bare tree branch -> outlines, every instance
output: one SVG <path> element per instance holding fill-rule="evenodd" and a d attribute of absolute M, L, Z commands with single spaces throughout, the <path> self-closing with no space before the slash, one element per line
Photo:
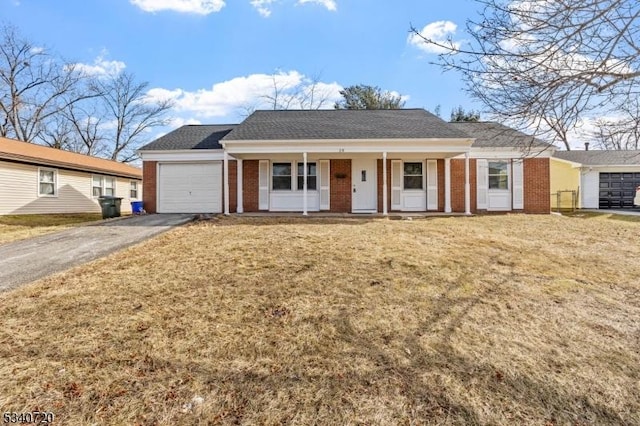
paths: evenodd
<path fill-rule="evenodd" d="M 585 120 L 617 111 L 620 107 L 637 101 L 640 93 L 640 4 L 635 0 L 556 0 L 552 1 L 510 0 L 475 0 L 482 8 L 479 19 L 468 21 L 466 27 L 467 39 L 463 42 L 430 39 L 412 27 L 413 38 L 422 40 L 431 50 L 440 52 L 436 64 L 446 70 L 453 70 L 460 73 L 471 96 L 482 103 L 489 113 L 518 127 L 535 129 L 537 136 L 550 138 L 570 149 L 569 133 Z"/>
<path fill-rule="evenodd" d="M 100 118 L 104 123 L 100 126 L 105 129 L 102 138 L 108 141 L 107 149 L 110 159 L 126 162 L 130 162 L 138 159 L 135 151 L 142 142 L 144 134 L 154 127 L 167 125 L 170 121 L 166 117 L 166 113 L 175 105 L 171 99 L 152 99 L 147 94 L 148 82 L 136 82 L 135 77 L 129 73 L 122 73 L 117 75 L 95 80 L 92 89 L 99 96 L 99 100 L 105 111 Z"/>
<path fill-rule="evenodd" d="M 9 26 L 0 27 L 0 124 L 0 136 L 11 137 L 24 141 L 33 142 L 42 134 L 52 134 L 53 130 L 47 129 L 49 119 L 54 125 L 58 124 L 55 116 L 74 103 L 84 99 L 87 95 L 76 90 L 85 77 L 71 66 L 64 64 L 42 47 L 35 46 L 29 41 L 21 37 L 16 28 Z"/>

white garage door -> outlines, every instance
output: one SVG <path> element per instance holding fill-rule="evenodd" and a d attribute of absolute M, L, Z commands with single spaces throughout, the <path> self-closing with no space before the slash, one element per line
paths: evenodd
<path fill-rule="evenodd" d="M 158 213 L 222 213 L 222 165 L 220 161 L 198 163 L 160 163 L 158 173 Z"/>

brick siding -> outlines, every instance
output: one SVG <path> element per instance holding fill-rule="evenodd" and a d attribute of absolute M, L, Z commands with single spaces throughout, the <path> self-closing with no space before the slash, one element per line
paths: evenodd
<path fill-rule="evenodd" d="M 259 160 L 243 160 L 243 206 L 244 212 L 259 212 Z"/>
<path fill-rule="evenodd" d="M 437 162 L 437 176 L 438 184 L 437 182 L 438 190 L 438 212 L 444 212 L 445 208 L 445 160 L 440 158 Z"/>
<path fill-rule="evenodd" d="M 234 160 L 228 160 L 229 170 L 229 210 L 231 214 L 237 211 L 237 162 Z M 224 185 L 222 195 L 224 200 Z M 224 181 L 224 172 L 223 174 L 223 183 Z"/>
<path fill-rule="evenodd" d="M 143 207 L 147 213 L 156 213 L 157 209 L 156 191 L 157 181 L 157 161 L 143 161 Z"/>
<path fill-rule="evenodd" d="M 463 213 L 465 212 L 465 160 L 461 159 L 451 159 L 451 201 L 452 211 Z M 470 159 L 469 162 L 470 200 L 471 201 L 470 205 L 471 213 L 476 213 L 477 200 L 476 181 L 476 159 Z M 443 166 L 443 176 L 444 174 L 444 164 Z"/>
<path fill-rule="evenodd" d="M 377 163 L 377 196 L 378 200 L 377 205 L 377 211 L 382 214 L 383 210 L 383 160 L 378 158 Z M 391 159 L 387 159 L 387 207 L 388 211 L 391 211 Z"/>
<path fill-rule="evenodd" d="M 530 158 L 524 160 L 523 170 L 524 178 L 524 212 L 534 214 L 545 214 L 550 213 L 551 208 L 550 203 L 550 158 Z"/>
<path fill-rule="evenodd" d="M 330 160 L 330 212 L 341 213 L 349 213 L 352 209 L 352 197 L 351 193 L 352 189 L 351 163 L 351 159 L 345 159 L 343 160 Z M 344 175 L 344 178 L 339 178 L 335 175 Z"/>

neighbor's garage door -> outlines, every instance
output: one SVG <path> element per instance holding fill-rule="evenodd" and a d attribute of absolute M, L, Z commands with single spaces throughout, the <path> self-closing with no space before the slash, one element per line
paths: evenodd
<path fill-rule="evenodd" d="M 160 163 L 158 173 L 158 213 L 222 213 L 222 165 L 220 161 L 199 163 Z"/>
<path fill-rule="evenodd" d="M 599 208 L 604 209 L 613 208 L 617 209 L 622 208 L 633 208 L 633 201 L 635 194 L 635 188 L 640 185 L 640 173 L 626 173 L 622 172 L 618 173 L 606 173 L 600 172 L 599 185 Z"/>

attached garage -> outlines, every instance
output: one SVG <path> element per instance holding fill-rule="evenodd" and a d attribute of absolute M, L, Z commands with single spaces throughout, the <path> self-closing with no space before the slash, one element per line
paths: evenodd
<path fill-rule="evenodd" d="M 158 187 L 157 198 L 157 213 L 222 213 L 222 162 L 218 161 L 210 162 L 180 163 L 169 162 L 165 163 L 158 163 L 157 180 Z"/>
<path fill-rule="evenodd" d="M 224 153 L 219 141 L 235 127 L 234 125 L 185 125 L 163 136 L 139 150 L 143 163 L 144 209 L 150 213 L 223 213 L 223 181 Z"/>

